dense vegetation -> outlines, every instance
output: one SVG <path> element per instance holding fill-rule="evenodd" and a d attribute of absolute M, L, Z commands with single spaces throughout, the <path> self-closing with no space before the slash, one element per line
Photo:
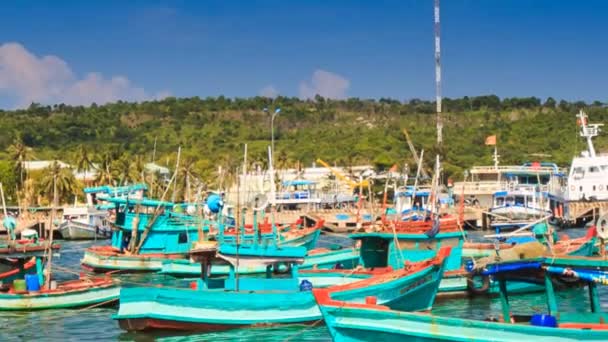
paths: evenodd
<path fill-rule="evenodd" d="M 402 131 L 406 127 L 418 150 L 424 149 L 427 165 L 431 165 L 436 153 L 443 155 L 445 175 L 457 179 L 462 178 L 462 171 L 473 165 L 491 164 L 492 147 L 483 145 L 487 136 L 497 134 L 501 164 L 519 163 L 532 160 L 555 161 L 563 167 L 586 146 L 578 134 L 575 115 L 579 109 L 585 109 L 592 122 L 608 122 L 608 108 L 597 102 L 591 104 L 558 102 L 549 97 L 544 103 L 538 98 L 500 98 L 492 95 L 457 99 L 446 99 L 444 103 L 444 144 L 440 152 L 436 146 L 434 102 L 414 99 L 406 103 L 390 99 L 368 100 L 353 98 L 345 100 L 329 100 L 318 96 L 313 100 L 304 101 L 297 98 L 280 97 L 273 99 L 258 97 L 246 99 L 221 97 L 201 99 L 197 97 L 135 103 L 120 102 L 99 106 L 94 104 L 88 107 L 63 105 L 43 106 L 35 103 L 25 110 L 0 111 L 0 125 L 4 134 L 0 135 L 0 160 L 0 175 L 5 183 L 21 183 L 18 159 L 60 159 L 84 169 L 91 161 L 102 165 L 104 181 L 113 180 L 117 182 L 136 181 L 142 164 L 151 160 L 155 139 L 157 144 L 156 163 L 173 166 L 177 150 L 180 145 L 189 174 L 210 183 L 217 181 L 217 166 L 233 171 L 241 163 L 244 143 L 248 144 L 250 161 L 266 165 L 266 150 L 270 142 L 270 115 L 279 106 L 281 110 L 274 123 L 277 167 L 294 167 L 298 163 L 309 166 L 317 157 L 334 164 L 350 165 L 368 163 L 384 170 L 394 164 L 415 166 Z M 599 151 L 608 147 L 608 139 L 600 136 L 595 144 Z"/>

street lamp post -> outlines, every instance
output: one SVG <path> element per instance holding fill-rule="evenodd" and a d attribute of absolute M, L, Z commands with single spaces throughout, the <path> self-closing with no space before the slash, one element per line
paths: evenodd
<path fill-rule="evenodd" d="M 274 165 L 275 156 L 274 158 L 275 151 L 274 134 L 274 122 L 275 118 L 281 111 L 281 109 L 280 108 L 276 108 L 271 117 L 271 146 L 272 160 Z M 264 112 L 268 112 L 268 108 L 264 108 Z"/>

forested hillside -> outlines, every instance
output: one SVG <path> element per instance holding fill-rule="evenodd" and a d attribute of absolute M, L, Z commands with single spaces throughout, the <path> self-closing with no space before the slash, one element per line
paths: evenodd
<path fill-rule="evenodd" d="M 150 161 L 156 137 L 157 139 L 156 163 L 173 165 L 178 146 L 182 146 L 183 154 L 192 174 L 212 183 L 218 166 L 233 169 L 241 162 L 244 143 L 249 145 L 250 160 L 266 164 L 266 149 L 270 142 L 270 115 L 278 106 L 282 110 L 275 120 L 275 131 L 277 167 L 294 167 L 298 161 L 308 166 L 317 158 L 343 165 L 370 163 L 381 169 L 406 162 L 414 169 L 413 161 L 401 128 L 407 128 L 418 150 L 424 148 L 427 165 L 431 165 L 437 151 L 435 125 L 434 102 L 418 100 L 402 102 L 390 99 L 366 100 L 353 98 L 345 100 L 330 100 L 319 97 L 306 101 L 295 98 L 279 97 L 273 100 L 268 98 L 231 99 L 223 97 L 201 99 L 195 97 L 138 103 L 119 102 L 100 106 L 94 105 L 88 107 L 63 105 L 43 106 L 35 104 L 24 110 L 0 111 L 0 124 L 4 134 L 0 135 L 0 158 L 6 161 L 0 169 L 0 174 L 6 174 L 19 158 L 48 159 L 57 158 L 76 165 L 86 164 L 88 160 L 108 166 L 113 171 L 105 177 L 124 180 L 131 178 L 130 164 Z M 496 134 L 498 138 L 498 149 L 503 164 L 535 160 L 554 161 L 563 166 L 586 146 L 579 136 L 574 115 L 582 107 L 590 115 L 590 122 L 608 122 L 608 108 L 597 102 L 592 104 L 557 102 L 550 98 L 543 103 L 538 98 L 514 98 L 500 99 L 494 95 L 459 99 L 446 99 L 444 103 L 445 119 L 443 155 L 445 173 L 459 180 L 464 169 L 473 165 L 491 164 L 492 147 L 484 145 L 485 137 Z M 597 138 L 596 146 L 600 151 L 608 147 L 608 137 Z"/>

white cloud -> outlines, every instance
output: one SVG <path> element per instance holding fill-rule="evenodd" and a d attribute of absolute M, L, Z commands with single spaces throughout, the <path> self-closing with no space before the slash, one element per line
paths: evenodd
<path fill-rule="evenodd" d="M 314 98 L 317 94 L 326 98 L 337 99 L 345 98 L 347 90 L 350 86 L 350 81 L 347 79 L 337 74 L 324 70 L 318 69 L 314 71 L 311 81 L 304 81 L 300 83 L 299 93 L 301 98 Z"/>
<path fill-rule="evenodd" d="M 268 85 L 259 90 L 259 95 L 261 96 L 269 98 L 275 98 L 279 93 L 277 89 L 272 85 Z"/>
<path fill-rule="evenodd" d="M 55 56 L 46 56 L 38 57 L 29 51 L 19 43 L 5 43 L 0 46 L 0 92 L 15 98 L 16 107 L 26 107 L 32 102 L 49 104 L 54 103 L 63 103 L 77 105 L 87 105 L 93 102 L 100 104 L 121 100 L 137 101 L 155 98 L 140 87 L 135 86 L 125 76 L 113 76 L 105 79 L 102 74 L 93 72 L 86 74 L 84 78 L 79 79 L 66 62 Z M 161 92 L 156 97 L 162 96 L 166 98 L 167 92 Z"/>

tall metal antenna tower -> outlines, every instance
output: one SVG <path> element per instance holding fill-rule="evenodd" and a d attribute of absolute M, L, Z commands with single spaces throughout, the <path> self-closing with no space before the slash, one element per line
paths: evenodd
<path fill-rule="evenodd" d="M 437 143 L 440 147 L 442 143 L 442 132 L 443 124 L 441 115 L 442 111 L 441 79 L 441 55 L 440 32 L 440 0 L 434 0 L 434 24 L 435 46 L 435 69 L 436 91 L 436 101 L 437 139 Z"/>

